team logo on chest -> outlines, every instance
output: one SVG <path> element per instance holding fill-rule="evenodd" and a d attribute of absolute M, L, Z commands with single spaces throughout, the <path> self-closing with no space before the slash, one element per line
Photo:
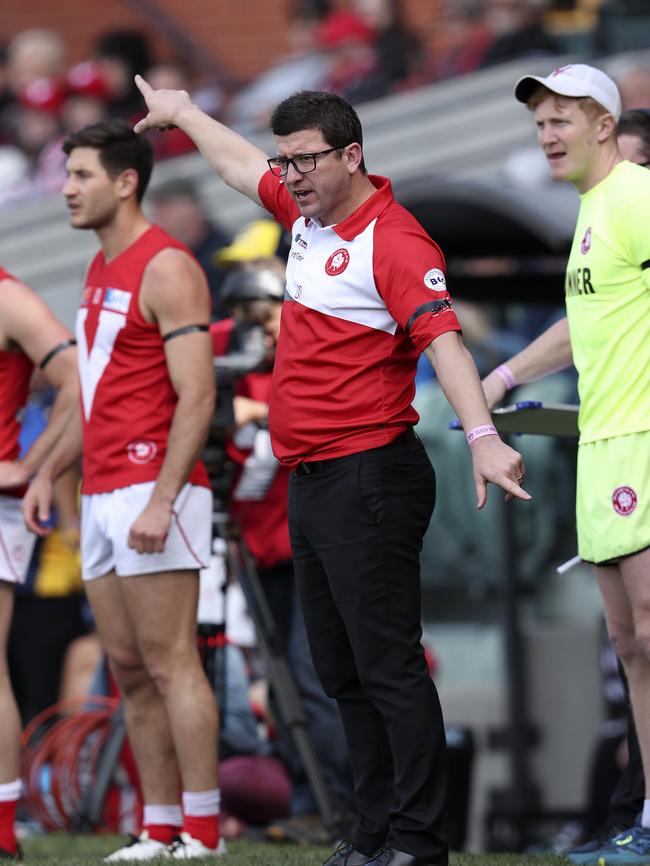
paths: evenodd
<path fill-rule="evenodd" d="M 348 265 L 350 260 L 349 252 L 344 248 L 340 248 L 331 254 L 325 265 L 325 270 L 328 275 L 335 276 L 344 272 Z"/>
<path fill-rule="evenodd" d="M 637 503 L 637 496 L 634 490 L 628 486 L 620 486 L 613 491 L 612 498 L 612 504 L 616 513 L 621 516 L 628 516 L 636 509 Z"/>
<path fill-rule="evenodd" d="M 127 447 L 127 452 L 129 460 L 134 463 L 139 465 L 148 463 L 156 457 L 157 449 L 155 442 L 148 440 L 131 441 Z"/>
<path fill-rule="evenodd" d="M 591 227 L 588 227 L 585 232 L 580 244 L 580 251 L 584 256 L 588 253 L 591 247 L 592 230 Z"/>

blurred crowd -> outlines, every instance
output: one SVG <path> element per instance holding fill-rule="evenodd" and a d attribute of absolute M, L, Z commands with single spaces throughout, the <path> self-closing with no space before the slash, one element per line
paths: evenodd
<path fill-rule="evenodd" d="M 286 8 L 286 52 L 250 82 L 237 82 L 198 71 L 191 56 L 155 58 L 147 33 L 122 29 L 99 34 L 89 47 L 87 59 L 70 66 L 67 46 L 56 32 L 43 29 L 27 29 L 0 46 L 0 204 L 61 189 L 65 165 L 60 144 L 66 134 L 92 122 L 114 116 L 136 120 L 142 113 L 142 100 L 132 81 L 135 73 L 144 74 L 153 86 L 186 89 L 201 108 L 246 135 L 265 126 L 273 106 L 289 93 L 299 88 L 333 90 L 355 105 L 518 58 L 561 55 L 563 48 L 555 34 L 565 4 L 556 0 L 441 0 L 431 21 L 417 30 L 407 20 L 401 0 L 349 0 L 344 9 L 336 0 L 292 0 Z M 183 133 L 175 129 L 153 134 L 157 160 L 190 152 L 194 146 Z M 640 70 L 631 86 L 650 94 L 650 69 Z M 597 15 L 593 12 L 587 26 L 597 26 Z"/>

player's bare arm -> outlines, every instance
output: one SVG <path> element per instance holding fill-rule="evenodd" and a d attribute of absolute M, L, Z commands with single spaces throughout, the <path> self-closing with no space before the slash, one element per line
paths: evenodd
<path fill-rule="evenodd" d="M 491 424 L 491 419 L 474 362 L 457 331 L 441 333 L 424 352 L 435 370 L 446 398 L 453 408 L 466 432 L 478 427 Z M 515 497 L 526 500 L 532 498 L 520 485 L 525 473 L 523 461 L 520 454 L 501 441 L 498 435 L 488 435 L 477 439 L 470 445 L 477 498 L 477 507 L 482 508 L 487 500 L 487 482 L 495 483 L 505 490 L 508 498 Z"/>
<path fill-rule="evenodd" d="M 69 422 L 78 398 L 78 382 L 75 345 L 72 333 L 57 320 L 43 300 L 29 287 L 17 280 L 5 279 L 0 286 L 0 342 L 7 348 L 14 346 L 30 358 L 36 367 L 40 367 L 47 380 L 58 392 L 49 416 L 47 426 L 26 454 L 18 461 L 0 461 L 0 486 L 7 487 L 22 485 L 28 481 L 41 464 Z"/>
<path fill-rule="evenodd" d="M 80 400 L 77 394 L 74 403 L 66 418 L 66 422 L 54 445 L 41 464 L 36 474 L 32 479 L 22 501 L 22 509 L 23 517 L 28 528 L 39 536 L 46 536 L 52 531 L 48 524 L 50 516 L 54 482 L 80 459 L 82 451 L 82 430 Z"/>
<path fill-rule="evenodd" d="M 267 169 L 266 156 L 262 151 L 246 139 L 212 118 L 195 105 L 186 91 L 154 90 L 145 79 L 138 75 L 135 81 L 143 96 L 149 113 L 134 126 L 135 131 L 141 133 L 149 129 L 177 126 L 193 140 L 212 169 L 230 186 L 245 195 L 256 203 L 261 204 L 258 192 L 259 181 Z"/>
<path fill-rule="evenodd" d="M 207 329 L 210 319 L 210 302 L 206 280 L 198 264 L 185 253 L 175 249 L 165 249 L 152 259 L 145 272 L 140 296 L 141 310 L 147 320 L 156 322 L 165 342 L 165 353 L 171 381 L 178 396 L 178 400 L 170 428 L 166 455 L 148 505 L 131 526 L 128 545 L 142 553 L 163 551 L 172 515 L 173 503 L 188 477 L 204 446 L 214 409 L 215 389 L 212 356 L 212 343 Z"/>
<path fill-rule="evenodd" d="M 570 367 L 573 362 L 568 323 L 568 319 L 564 317 L 550 327 L 518 354 L 505 363 L 516 384 L 527 384 L 550 374 Z M 505 396 L 509 388 L 505 377 L 493 370 L 482 382 L 487 404 L 491 408 L 500 402 Z"/>

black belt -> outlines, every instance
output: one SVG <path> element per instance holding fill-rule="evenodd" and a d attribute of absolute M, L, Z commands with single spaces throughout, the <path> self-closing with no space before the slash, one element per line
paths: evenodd
<path fill-rule="evenodd" d="M 293 471 L 298 476 L 306 476 L 322 470 L 322 469 L 338 460 L 341 460 L 352 455 L 345 455 L 342 457 L 325 460 L 303 461 L 298 464 Z M 407 445 L 420 440 L 411 426 L 393 441 L 377 448 L 367 450 L 379 450 L 379 448 L 387 448 L 398 445 Z"/>

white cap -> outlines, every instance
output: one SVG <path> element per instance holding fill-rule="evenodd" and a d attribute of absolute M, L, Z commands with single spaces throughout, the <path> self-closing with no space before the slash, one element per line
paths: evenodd
<path fill-rule="evenodd" d="M 607 74 L 597 68 L 584 64 L 573 64 L 556 68 L 545 78 L 540 76 L 528 75 L 524 76 L 517 81 L 514 92 L 516 99 L 525 104 L 537 86 L 541 84 L 550 91 L 559 95 L 570 97 L 591 97 L 610 113 L 618 122 L 621 112 L 621 100 L 617 85 Z"/>

